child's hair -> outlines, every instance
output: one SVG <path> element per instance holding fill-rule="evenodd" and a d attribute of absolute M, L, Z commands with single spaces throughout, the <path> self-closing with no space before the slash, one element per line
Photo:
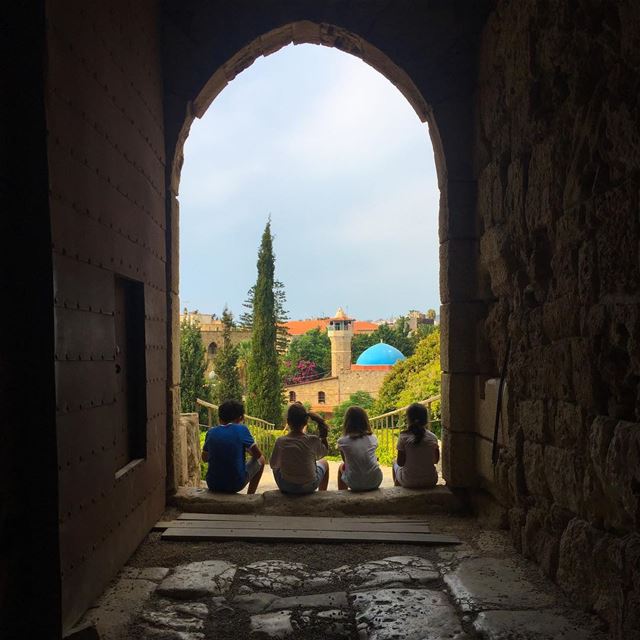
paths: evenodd
<path fill-rule="evenodd" d="M 300 403 L 293 403 L 288 407 L 287 416 L 287 423 L 294 431 L 301 431 L 302 429 L 308 422 L 309 417 L 306 408 Z"/>
<path fill-rule="evenodd" d="M 221 403 L 218 408 L 219 419 L 221 424 L 227 424 L 236 420 L 244 416 L 245 409 L 242 402 L 235 400 L 228 400 Z"/>
<path fill-rule="evenodd" d="M 426 426 L 428 423 L 428 410 L 424 405 L 417 403 L 413 403 L 408 407 L 406 412 L 407 422 L 407 431 L 413 435 L 413 443 L 417 445 L 423 440 L 426 432 Z"/>
<path fill-rule="evenodd" d="M 353 438 L 358 438 L 367 435 L 371 435 L 372 433 L 367 413 L 364 409 L 358 406 L 352 406 L 347 409 L 344 418 L 343 433 Z"/>

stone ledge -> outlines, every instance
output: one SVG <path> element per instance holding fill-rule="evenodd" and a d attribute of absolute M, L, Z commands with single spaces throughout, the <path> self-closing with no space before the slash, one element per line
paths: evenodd
<path fill-rule="evenodd" d="M 433 489 L 415 490 L 400 487 L 384 488 L 364 493 L 354 493 L 346 491 L 335 491 L 319 492 L 303 496 L 287 496 L 278 491 L 267 491 L 261 494 L 250 495 L 240 494 L 217 494 L 201 488 L 189 487 L 181 487 L 170 499 L 170 504 L 185 512 L 200 513 L 254 514 L 285 515 L 312 515 L 316 516 L 347 515 L 419 515 L 431 513 L 448 513 L 461 511 L 463 506 L 460 500 L 445 486 L 437 486 Z"/>

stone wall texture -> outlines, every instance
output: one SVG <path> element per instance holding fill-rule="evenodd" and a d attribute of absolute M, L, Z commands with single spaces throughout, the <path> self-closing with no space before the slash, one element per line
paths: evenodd
<path fill-rule="evenodd" d="M 507 505 L 515 544 L 578 601 L 607 619 L 613 638 L 636 638 L 640 624 L 640 311 L 638 302 L 640 230 L 639 205 L 640 171 L 640 4 L 632 0 L 602 1 L 524 0 L 498 3 L 485 28 L 480 53 L 476 149 L 481 266 L 489 275 L 493 297 L 484 326 L 497 369 L 510 339 L 508 420 L 509 436 L 496 471 L 498 497 Z"/>

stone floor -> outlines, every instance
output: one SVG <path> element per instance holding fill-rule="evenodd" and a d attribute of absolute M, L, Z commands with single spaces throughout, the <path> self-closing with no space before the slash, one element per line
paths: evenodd
<path fill-rule="evenodd" d="M 458 535 L 464 542 L 456 547 L 432 547 L 403 544 L 334 544 L 190 543 L 161 541 L 158 533 L 152 532 L 99 603 L 87 613 L 86 621 L 95 623 L 103 640 L 190 640 L 288 638 L 296 639 L 459 640 L 482 638 L 493 640 L 600 640 L 606 637 L 600 621 L 574 609 L 561 592 L 533 567 L 514 552 L 504 532 L 483 530 L 474 519 L 453 516 L 429 515 L 431 531 Z M 169 511 L 166 520 L 177 514 Z"/>

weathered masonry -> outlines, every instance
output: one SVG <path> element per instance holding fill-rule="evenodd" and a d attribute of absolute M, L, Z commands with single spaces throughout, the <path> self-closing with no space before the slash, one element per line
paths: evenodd
<path fill-rule="evenodd" d="M 440 185 L 444 473 L 449 486 L 468 493 L 480 511 L 498 506 L 517 546 L 581 604 L 606 618 L 613 638 L 635 638 L 640 625 L 640 5 L 634 0 L 396 0 L 289 0 L 96 2 L 39 0 L 5 6 L 0 34 L 2 92 L 0 161 L 3 327 L 0 363 L 3 427 L 0 449 L 2 556 L 0 583 L 2 637 L 59 638 L 116 573 L 162 511 L 167 494 L 175 490 L 174 433 L 178 409 L 178 194 L 183 145 L 194 117 L 201 116 L 225 85 L 256 59 L 293 42 L 332 46 L 362 58 L 394 83 L 430 128 Z M 506 383 L 496 465 L 492 465 L 496 386 L 506 362 Z"/>

